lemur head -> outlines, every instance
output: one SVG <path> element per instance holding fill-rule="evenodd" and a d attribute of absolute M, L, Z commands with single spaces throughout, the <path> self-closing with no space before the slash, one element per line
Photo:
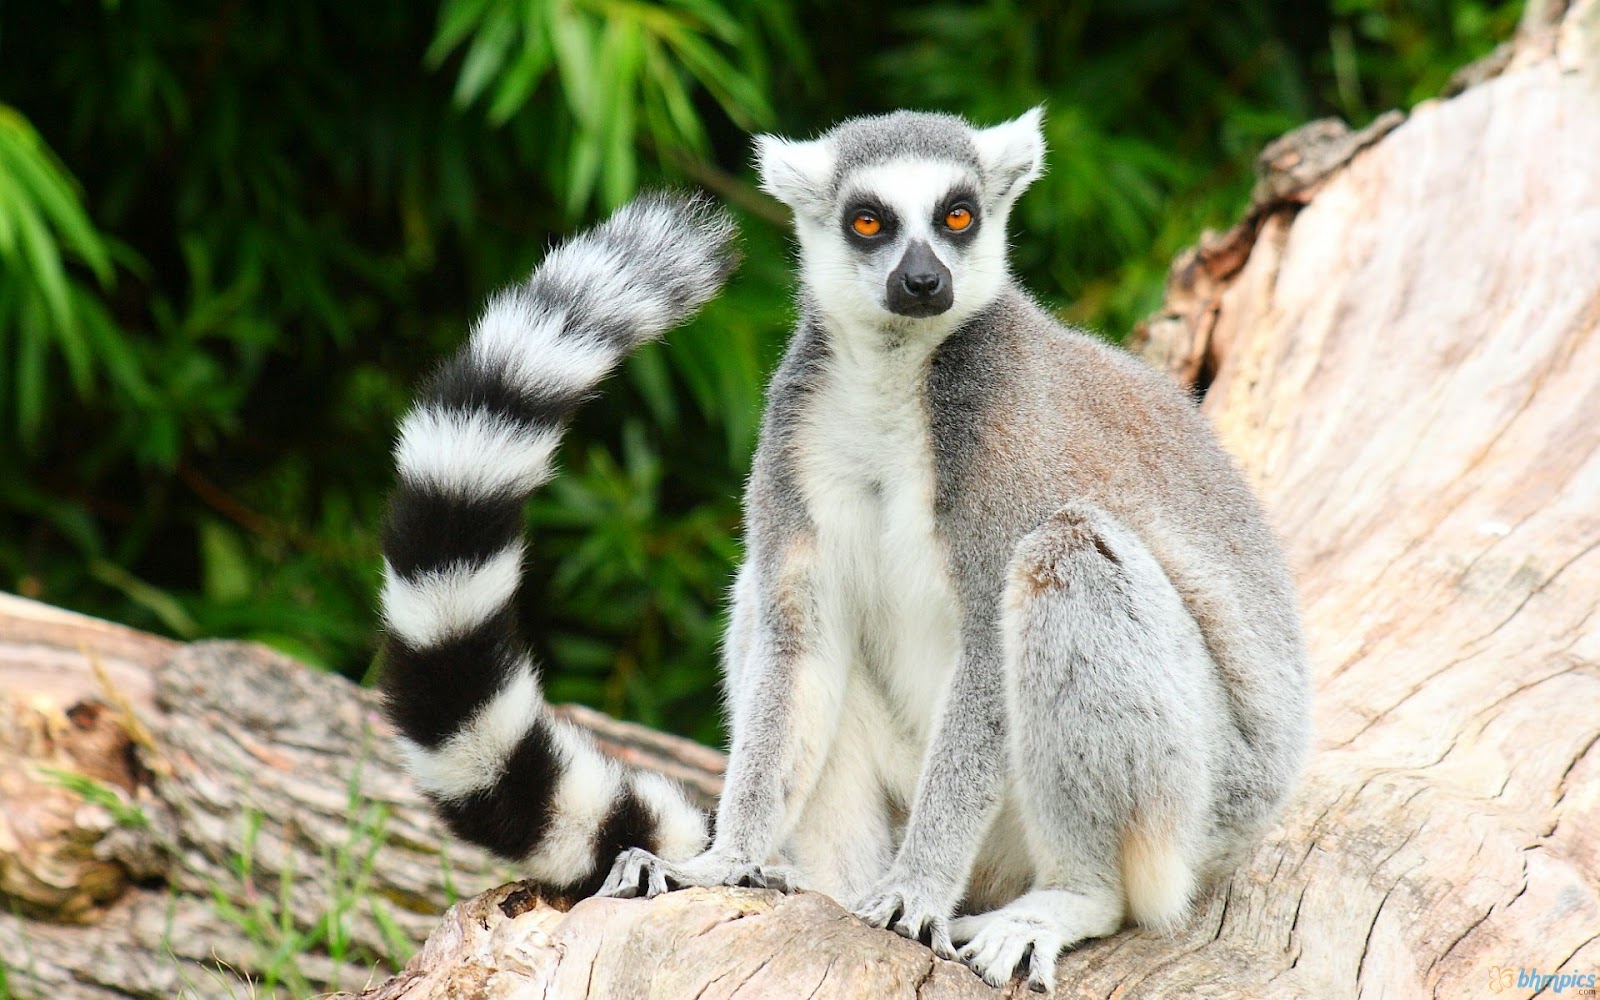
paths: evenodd
<path fill-rule="evenodd" d="M 1013 202 L 1042 171 L 1044 147 L 1039 107 L 1014 120 L 981 130 L 956 116 L 905 111 L 847 120 L 816 140 L 797 142 L 763 134 L 756 139 L 761 187 L 792 208 L 801 249 L 802 278 L 813 301 L 829 316 L 850 326 L 906 331 L 920 327 L 947 332 L 993 301 L 1008 281 L 1006 223 Z"/>

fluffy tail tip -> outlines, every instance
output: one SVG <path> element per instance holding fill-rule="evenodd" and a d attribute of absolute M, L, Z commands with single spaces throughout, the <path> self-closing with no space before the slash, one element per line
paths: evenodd
<path fill-rule="evenodd" d="M 662 287 L 675 310 L 687 315 L 715 296 L 741 259 L 737 243 L 738 230 L 730 214 L 704 194 L 659 190 L 646 192 L 616 211 L 595 234 L 598 239 L 637 260 L 641 282 Z"/>

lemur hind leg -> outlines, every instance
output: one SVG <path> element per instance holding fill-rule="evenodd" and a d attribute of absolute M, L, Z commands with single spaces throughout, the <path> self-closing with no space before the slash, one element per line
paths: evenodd
<path fill-rule="evenodd" d="M 1099 507 L 1076 502 L 1061 509 L 1019 544 L 1011 565 L 1003 613 L 1011 760 L 1036 876 L 1035 889 L 995 912 L 958 921 L 952 932 L 967 942 L 961 957 L 991 984 L 1001 984 L 1025 958 L 1030 987 L 1049 989 L 1060 951 L 1089 938 L 1110 935 L 1128 918 L 1142 925 L 1168 929 L 1186 917 L 1207 853 L 1214 813 L 1213 773 L 1220 749 L 1219 720 L 1227 718 L 1221 687 L 1196 625 L 1170 581 L 1137 535 Z"/>

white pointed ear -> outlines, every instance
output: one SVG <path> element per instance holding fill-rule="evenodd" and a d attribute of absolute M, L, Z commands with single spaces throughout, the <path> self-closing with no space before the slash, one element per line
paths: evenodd
<path fill-rule="evenodd" d="M 771 135 L 758 135 L 755 140 L 757 165 L 761 188 L 797 212 L 815 216 L 825 215 L 831 208 L 830 189 L 835 160 L 834 154 L 826 140 L 794 141 Z"/>
<path fill-rule="evenodd" d="M 1010 200 L 1018 196 L 1042 173 L 1045 147 L 1042 125 L 1043 107 L 1037 106 L 1013 120 L 976 132 L 974 138 L 985 177 L 992 197 L 998 200 Z"/>

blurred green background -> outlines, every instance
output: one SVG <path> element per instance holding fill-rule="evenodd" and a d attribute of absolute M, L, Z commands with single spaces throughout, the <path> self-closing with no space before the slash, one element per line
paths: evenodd
<path fill-rule="evenodd" d="M 377 546 L 393 429 L 414 382 L 456 344 L 485 293 L 523 276 L 551 242 L 650 185 L 703 185 L 740 211 L 747 261 L 728 292 L 693 326 L 637 356 L 579 420 L 564 452 L 564 474 L 533 504 L 535 600 L 526 610 L 550 670 L 549 694 L 712 741 L 719 739 L 714 663 L 725 589 L 738 554 L 738 498 L 754 442 L 764 377 L 780 355 L 792 316 L 789 248 L 780 212 L 752 188 L 749 131 L 810 135 L 845 116 L 906 106 L 955 111 L 989 124 L 1045 102 L 1051 168 L 1017 209 L 1014 257 L 1026 284 L 1070 319 L 1118 338 L 1157 303 L 1167 261 L 1206 226 L 1227 226 L 1243 208 L 1258 147 L 1307 119 L 1335 113 L 1355 124 L 1437 94 L 1452 72 L 1512 35 L 1520 4 L 1465 0 L 1015 2 L 875 4 L 789 0 L 439 0 L 375 4 L 32 0 L 0 13 L 0 588 L 171 635 L 253 637 L 356 679 L 372 673 Z"/>

